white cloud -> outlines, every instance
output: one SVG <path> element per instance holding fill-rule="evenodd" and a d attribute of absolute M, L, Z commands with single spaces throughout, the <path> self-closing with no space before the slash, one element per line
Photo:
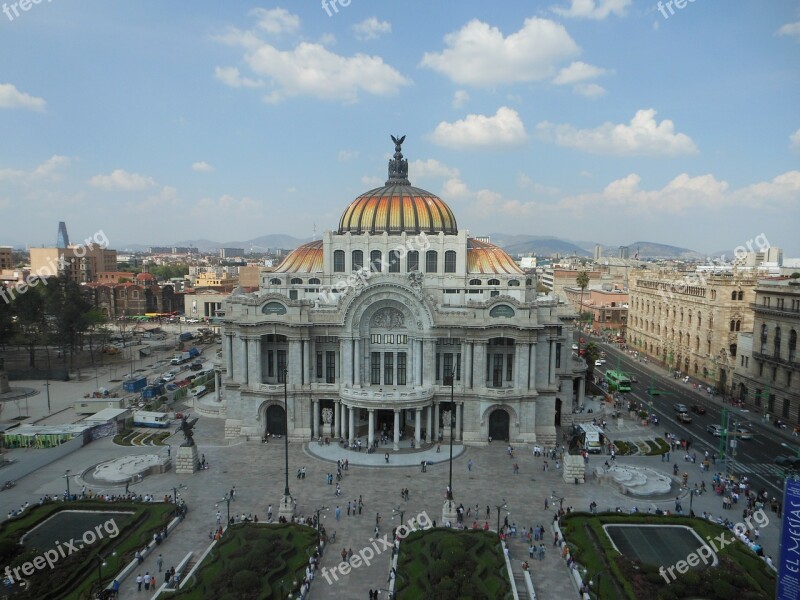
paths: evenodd
<path fill-rule="evenodd" d="M 789 208 L 796 208 L 800 202 L 800 171 L 790 171 L 775 177 L 770 181 L 752 184 L 733 193 L 732 196 L 735 202 L 743 206 L 754 207 L 779 211 Z"/>
<path fill-rule="evenodd" d="M 6 108 L 10 109 L 19 108 L 40 111 L 44 110 L 46 103 L 43 98 L 35 97 L 20 91 L 12 84 L 0 84 L 0 108 Z"/>
<path fill-rule="evenodd" d="M 355 150 L 341 150 L 338 154 L 338 161 L 345 162 L 351 160 L 359 156 L 359 151 Z"/>
<path fill-rule="evenodd" d="M 429 159 L 425 161 L 419 160 L 412 161 L 409 165 L 409 177 L 424 179 L 425 178 L 454 178 L 459 176 L 458 169 L 449 167 L 435 159 Z"/>
<path fill-rule="evenodd" d="M 216 169 L 211 165 L 204 161 L 200 161 L 192 164 L 192 170 L 199 172 L 212 172 Z"/>
<path fill-rule="evenodd" d="M 588 64 L 581 61 L 575 61 L 568 66 L 561 69 L 552 82 L 558 85 L 575 84 L 590 79 L 594 79 L 605 74 L 607 71 L 603 68 Z"/>
<path fill-rule="evenodd" d="M 251 11 L 251 15 L 256 16 L 258 20 L 256 26 L 270 34 L 278 35 L 284 33 L 294 33 L 300 28 L 300 20 L 298 16 L 289 12 L 285 9 L 279 7 L 272 9 L 257 8 Z"/>
<path fill-rule="evenodd" d="M 138 198 L 125 204 L 125 210 L 130 213 L 147 214 L 153 214 L 154 211 L 159 212 L 172 209 L 178 209 L 180 204 L 180 200 L 177 193 L 177 189 L 171 186 L 165 186 L 155 194 L 150 195 L 142 199 Z"/>
<path fill-rule="evenodd" d="M 430 137 L 432 141 L 439 145 L 458 149 L 469 148 L 514 146 L 524 143 L 528 138 L 524 125 L 517 111 L 504 106 L 499 108 L 494 116 L 471 114 L 461 120 L 451 123 L 441 121 Z"/>
<path fill-rule="evenodd" d="M 241 76 L 238 68 L 234 67 L 215 67 L 215 76 L 218 80 L 231 87 L 238 88 L 259 88 L 264 86 L 263 82 Z"/>
<path fill-rule="evenodd" d="M 790 148 L 800 151 L 800 129 L 799 129 L 790 135 Z"/>
<path fill-rule="evenodd" d="M 470 97 L 469 93 L 464 90 L 456 90 L 453 97 L 452 104 L 452 108 L 458 108 L 462 107 L 465 103 L 469 101 Z"/>
<path fill-rule="evenodd" d="M 535 181 L 524 173 L 520 173 L 517 178 L 517 185 L 522 189 L 530 191 L 537 194 L 548 195 L 556 195 L 561 191 L 557 188 L 543 185 Z"/>
<path fill-rule="evenodd" d="M 353 30 L 357 39 L 364 41 L 376 39 L 382 35 L 391 32 L 392 28 L 390 23 L 386 21 L 380 21 L 374 16 L 352 26 Z"/>
<path fill-rule="evenodd" d="M 360 180 L 363 185 L 370 188 L 370 189 L 378 187 L 383 186 L 386 180 L 380 178 L 376 176 L 362 176 Z"/>
<path fill-rule="evenodd" d="M 156 185 L 155 180 L 150 177 L 128 172 L 122 169 L 117 169 L 108 175 L 98 175 L 94 176 L 89 180 L 89 184 L 94 187 L 108 191 L 116 190 L 123 191 L 131 191 L 142 190 Z"/>
<path fill-rule="evenodd" d="M 655 109 L 642 109 L 637 112 L 629 124 L 616 124 L 608 122 L 595 129 L 578 129 L 571 125 L 557 125 L 547 122 L 540 123 L 537 128 L 543 139 L 553 142 L 560 146 L 568 147 L 595 154 L 609 154 L 625 156 L 673 156 L 697 153 L 697 148 L 690 137 L 682 133 L 676 133 L 673 121 L 663 119 L 659 124 L 655 119 L 656 113 Z"/>
<path fill-rule="evenodd" d="M 602 20 L 613 14 L 621 17 L 625 15 L 628 7 L 632 5 L 632 0 L 570 0 L 570 6 L 566 8 L 556 6 L 552 7 L 553 12 L 565 17 L 582 18 L 598 20 Z"/>
<path fill-rule="evenodd" d="M 558 64 L 579 53 L 580 49 L 563 26 L 550 20 L 538 18 L 527 18 L 520 30 L 505 37 L 499 29 L 476 19 L 469 22 L 458 31 L 445 36 L 444 40 L 447 47 L 440 53 L 425 53 L 421 64 L 444 74 L 456 83 L 487 87 L 502 84 L 544 80 L 554 75 Z"/>
<path fill-rule="evenodd" d="M 785 24 L 778 29 L 777 34 L 781 36 L 800 36 L 800 21 L 797 22 Z"/>
<path fill-rule="evenodd" d="M 229 194 L 224 194 L 217 199 L 207 198 L 202 198 L 192 210 L 192 215 L 203 217 L 212 217 L 220 213 L 227 215 L 233 214 L 246 215 L 250 218 L 254 218 L 256 211 L 260 209 L 260 204 L 247 196 L 237 199 Z"/>
<path fill-rule="evenodd" d="M 455 200 L 468 198 L 471 193 L 467 185 L 462 180 L 457 177 L 450 178 L 443 185 L 441 195 L 445 200 Z"/>
<path fill-rule="evenodd" d="M 0 182 L 5 181 L 19 183 L 28 183 L 37 180 L 47 178 L 53 180 L 60 180 L 60 175 L 59 170 L 63 167 L 70 165 L 70 158 L 59 155 L 54 155 L 42 163 L 36 166 L 33 170 L 29 171 L 14 169 L 0 169 Z"/>
<path fill-rule="evenodd" d="M 606 92 L 605 88 L 595 83 L 582 83 L 574 86 L 574 91 L 586 97 L 592 98 L 601 96 L 605 94 Z"/>

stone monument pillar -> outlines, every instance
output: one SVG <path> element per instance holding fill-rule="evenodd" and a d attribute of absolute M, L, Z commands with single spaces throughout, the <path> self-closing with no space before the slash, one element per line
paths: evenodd
<path fill-rule="evenodd" d="M 333 438 L 333 428 L 332 424 L 333 420 L 333 409 L 329 408 L 324 408 L 321 410 L 322 420 L 323 422 L 321 436 L 327 438 Z"/>
<path fill-rule="evenodd" d="M 193 440 L 193 428 L 197 421 L 197 417 L 190 421 L 184 416 L 181 423 L 181 429 L 184 433 L 185 439 L 184 443 L 179 447 L 176 456 L 176 467 L 175 472 L 178 474 L 192 474 L 199 469 L 199 461 L 197 448 Z"/>

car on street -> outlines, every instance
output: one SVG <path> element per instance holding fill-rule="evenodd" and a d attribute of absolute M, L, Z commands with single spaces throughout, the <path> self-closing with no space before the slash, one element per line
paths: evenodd
<path fill-rule="evenodd" d="M 800 470 L 800 457 L 792 456 L 782 456 L 775 459 L 775 464 L 785 469 L 797 471 Z"/>
<path fill-rule="evenodd" d="M 596 359 L 594 364 L 595 364 L 596 367 L 601 366 L 602 366 L 603 363 L 602 362 L 600 359 Z"/>
<path fill-rule="evenodd" d="M 690 424 L 692 421 L 692 417 L 686 412 L 679 412 L 677 416 L 678 421 L 679 421 L 685 424 Z"/>
<path fill-rule="evenodd" d="M 745 440 L 752 440 L 752 432 L 748 429 L 744 427 L 740 426 L 734 430 L 738 439 Z"/>
<path fill-rule="evenodd" d="M 166 382 L 170 382 L 174 380 L 175 378 L 175 374 L 171 372 L 169 372 L 164 374 L 160 377 Z"/>
<path fill-rule="evenodd" d="M 706 426 L 706 430 L 709 434 L 710 433 L 716 437 L 721 437 L 723 431 L 720 425 L 713 424 Z"/>
<path fill-rule="evenodd" d="M 677 403 L 673 405 L 674 410 L 678 413 L 688 413 L 688 409 L 685 404 L 679 403 Z"/>
<path fill-rule="evenodd" d="M 577 343 L 573 343 L 572 345 L 572 349 L 573 351 L 577 351 L 579 348 L 578 344 Z"/>
<path fill-rule="evenodd" d="M 203 369 L 203 363 L 199 362 L 195 362 L 190 365 L 190 370 L 195 371 L 199 371 Z"/>
<path fill-rule="evenodd" d="M 703 406 L 695 404 L 691 406 L 691 411 L 698 415 L 702 415 L 706 414 L 706 410 Z"/>
<path fill-rule="evenodd" d="M 637 377 L 633 374 L 629 374 L 628 377 L 631 383 L 637 383 L 638 381 Z"/>

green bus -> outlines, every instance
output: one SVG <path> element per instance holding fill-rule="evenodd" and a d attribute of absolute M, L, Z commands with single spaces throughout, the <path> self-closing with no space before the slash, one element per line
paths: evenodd
<path fill-rule="evenodd" d="M 631 392 L 631 382 L 629 376 L 624 373 L 624 372 L 616 370 L 610 370 L 605 372 L 605 380 L 608 384 L 610 390 L 622 392 Z"/>

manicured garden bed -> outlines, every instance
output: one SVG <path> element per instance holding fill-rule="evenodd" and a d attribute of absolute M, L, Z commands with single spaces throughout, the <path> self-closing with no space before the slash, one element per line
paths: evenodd
<path fill-rule="evenodd" d="M 311 527 L 292 524 L 267 525 L 263 524 L 244 523 L 230 526 L 223 537 L 201 563 L 192 579 L 183 590 L 163 596 L 171 600 L 204 600 L 212 598 L 216 600 L 265 600 L 280 597 L 282 581 L 284 598 L 290 593 L 294 598 L 304 578 L 306 566 L 317 545 L 317 531 Z M 313 585 L 323 585 L 323 578 L 317 577 Z"/>
<path fill-rule="evenodd" d="M 21 600 L 80 600 L 94 598 L 93 590 L 97 590 L 99 556 L 106 560 L 101 572 L 103 588 L 133 559 L 136 551 L 144 548 L 152 539 L 155 532 L 162 530 L 172 518 L 175 511 L 174 505 L 160 503 L 104 502 L 92 500 L 70 502 L 50 502 L 27 509 L 21 516 L 4 521 L 0 526 L 0 565 L 16 568 L 28 585 L 23 589 L 17 585 L 11 597 Z M 64 526 L 57 540 L 49 543 L 54 534 L 47 531 L 52 525 L 44 522 L 57 513 L 64 511 L 95 511 L 100 513 L 95 521 L 90 518 L 76 520 L 86 524 L 86 530 L 76 534 L 77 529 Z M 24 534 L 40 526 L 36 537 L 25 540 L 25 546 L 19 543 Z M 33 541 L 38 538 L 38 544 L 49 547 L 33 547 Z M 22 570 L 25 564 L 34 565 L 27 568 L 28 574 Z M 45 561 L 48 552 L 50 557 L 50 565 Z"/>
<path fill-rule="evenodd" d="M 702 598 L 710 600 L 763 600 L 774 598 L 776 579 L 763 560 L 737 540 L 718 551 L 719 566 L 691 568 L 687 573 L 674 572 L 676 576 L 669 583 L 659 571 L 660 567 L 668 568 L 674 565 L 657 565 L 641 563 L 615 551 L 602 526 L 606 524 L 688 525 L 703 539 L 713 539 L 724 533 L 726 541 L 734 535 L 727 529 L 703 519 L 675 516 L 605 514 L 594 516 L 583 513 L 572 513 L 562 518 L 562 530 L 573 557 L 581 567 L 588 569 L 588 579 L 594 579 L 600 574 L 600 597 L 636 600 L 647 598 L 651 600 L 676 600 L 692 598 Z M 597 598 L 596 586 L 591 597 Z"/>
<path fill-rule="evenodd" d="M 423 598 L 430 600 L 458 600 L 462 598 L 496 600 L 511 598 L 511 590 L 502 549 L 496 533 L 469 530 L 465 531 L 437 528 L 414 532 L 401 542 L 396 579 L 396 597 L 400 600 L 416 600 Z"/>

